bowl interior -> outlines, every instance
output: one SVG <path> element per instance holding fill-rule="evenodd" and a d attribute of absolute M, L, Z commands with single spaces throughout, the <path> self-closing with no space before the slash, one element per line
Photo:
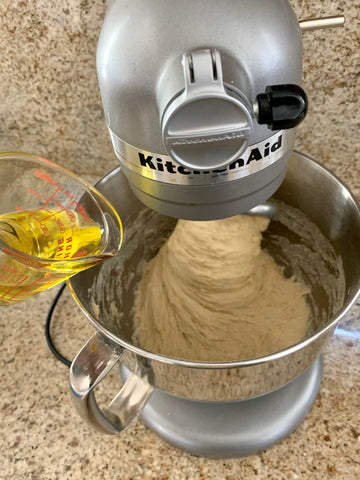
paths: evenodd
<path fill-rule="evenodd" d="M 285 276 L 294 276 L 308 286 L 311 292 L 307 299 L 312 313 L 305 339 L 328 327 L 353 300 L 359 290 L 360 268 L 360 218 L 359 209 L 347 189 L 329 172 L 311 159 L 299 154 L 293 154 L 286 177 L 281 187 L 269 201 L 278 212 L 263 236 L 263 247 L 284 269 Z M 93 321 L 123 342 L 137 346 L 133 338 L 133 308 L 136 291 L 144 266 L 158 251 L 175 227 L 176 220 L 162 215 L 145 207 L 136 199 L 120 169 L 116 169 L 103 179 L 97 187 L 116 208 L 122 220 L 124 228 L 123 246 L 119 255 L 70 279 L 73 293 L 83 309 L 87 311 Z"/>

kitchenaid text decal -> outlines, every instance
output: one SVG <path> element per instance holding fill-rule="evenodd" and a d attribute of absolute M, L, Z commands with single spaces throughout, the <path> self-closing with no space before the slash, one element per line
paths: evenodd
<path fill-rule="evenodd" d="M 293 130 L 284 130 L 278 132 L 265 140 L 256 144 L 252 145 L 237 159 L 224 168 L 213 170 L 198 170 L 190 169 L 179 164 L 169 156 L 144 151 L 139 149 L 124 142 L 112 132 L 110 132 L 115 152 L 122 164 L 126 167 L 147 178 L 162 182 L 189 185 L 187 184 L 199 185 L 213 183 L 220 183 L 237 179 L 257 172 L 265 168 L 273 163 L 283 156 L 293 146 L 295 134 Z"/>

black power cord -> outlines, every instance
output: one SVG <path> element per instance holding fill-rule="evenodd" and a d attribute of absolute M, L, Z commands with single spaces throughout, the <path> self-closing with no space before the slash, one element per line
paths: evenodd
<path fill-rule="evenodd" d="M 53 316 L 53 313 L 58 302 L 66 286 L 66 283 L 63 283 L 52 303 L 46 318 L 45 327 L 45 335 L 47 343 L 51 351 L 55 357 L 68 367 L 70 367 L 72 362 L 65 358 L 56 348 L 53 343 L 50 332 L 51 321 Z"/>

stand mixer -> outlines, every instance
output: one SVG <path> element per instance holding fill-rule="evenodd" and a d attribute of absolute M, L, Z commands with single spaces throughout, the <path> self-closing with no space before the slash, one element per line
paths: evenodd
<path fill-rule="evenodd" d="M 144 204 L 166 215 L 184 219 L 203 220 L 227 217 L 244 212 L 264 201 L 278 188 L 284 177 L 295 139 L 294 127 L 305 117 L 307 106 L 306 96 L 300 86 L 302 75 L 302 47 L 301 32 L 296 16 L 287 1 L 248 0 L 219 2 L 187 0 L 183 2 L 114 2 L 106 16 L 98 44 L 97 66 L 100 89 L 105 115 L 115 152 L 135 194 Z"/>
<path fill-rule="evenodd" d="M 112 201 L 116 209 L 116 188 L 121 188 L 127 203 L 141 204 L 165 216 L 190 220 L 209 220 L 228 217 L 258 208 L 263 212 L 264 204 L 279 188 L 285 177 L 295 141 L 295 128 L 307 114 L 307 97 L 300 85 L 302 76 L 302 30 L 343 25 L 344 18 L 315 19 L 299 23 L 287 0 L 197 0 L 169 1 L 153 0 L 115 0 L 109 7 L 100 36 L 97 55 L 97 70 L 104 111 L 115 153 L 122 169 L 112 173 L 98 185 L 98 190 L 115 195 Z M 100 430 L 109 433 L 119 433 L 138 413 L 149 427 L 168 442 L 191 453 L 213 457 L 229 457 L 250 454 L 270 446 L 287 436 L 304 418 L 314 401 L 321 381 L 322 358 L 311 353 L 312 363 L 275 387 L 223 401 L 209 401 L 206 395 L 192 398 L 161 388 L 161 371 L 156 372 L 154 355 L 143 355 L 140 349 L 118 341 L 106 325 L 100 326 L 87 299 L 92 282 L 78 276 L 69 282 L 73 295 L 88 318 L 105 337 L 116 345 L 112 354 L 107 354 L 108 343 L 97 338 L 88 344 L 73 363 L 70 380 L 75 405 L 82 416 Z M 93 379 L 88 363 L 92 351 L 98 351 L 108 359 L 104 363 L 111 368 L 123 354 L 122 376 L 129 391 L 119 395 L 105 412 L 98 410 L 92 390 L 106 372 Z M 119 411 L 126 402 L 132 413 L 122 418 Z M 124 344 L 134 354 L 128 362 L 123 352 Z M 130 387 L 135 374 L 143 380 L 141 385 Z M 140 399 L 136 407 L 131 410 L 131 394 Z M 192 371 L 192 363 L 181 366 Z M 227 366 L 234 371 L 236 364 Z M 251 360 L 245 367 L 252 368 Z M 119 209 L 125 208 L 119 200 Z"/>

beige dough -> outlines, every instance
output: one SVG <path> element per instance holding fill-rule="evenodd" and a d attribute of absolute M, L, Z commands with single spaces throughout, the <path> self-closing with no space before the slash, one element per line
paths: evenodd
<path fill-rule="evenodd" d="M 292 279 L 285 278 L 281 269 L 267 253 L 260 249 L 262 234 L 269 224 L 268 218 L 246 215 L 241 215 L 227 219 L 205 222 L 179 221 L 173 233 L 154 258 L 145 267 L 135 303 L 135 338 L 138 344 L 147 350 L 183 359 L 205 361 L 233 361 L 258 357 L 287 347 L 301 340 L 307 329 L 309 311 L 305 298 L 308 291 L 306 287 Z"/>

